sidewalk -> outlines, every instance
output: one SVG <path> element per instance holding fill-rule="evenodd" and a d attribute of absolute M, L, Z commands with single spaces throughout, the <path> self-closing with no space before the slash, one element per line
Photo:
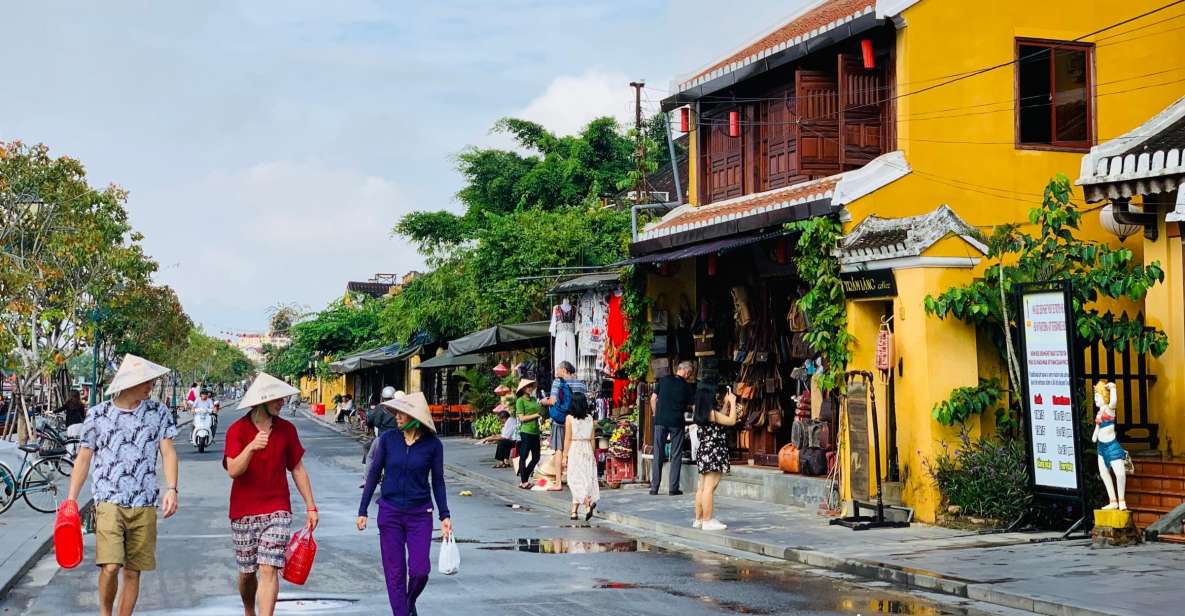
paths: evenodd
<path fill-rule="evenodd" d="M 53 527 L 55 516 L 33 510 L 22 498 L 14 502 L 8 511 L 0 515 L 0 599 L 4 598 L 8 593 L 35 564 L 52 549 Z M 20 468 L 22 452 L 16 449 L 16 442 L 0 441 L 0 459 L 15 472 Z M 89 479 L 79 499 L 82 510 L 91 507 Z M 183 428 L 191 423 L 192 419 L 180 421 L 178 428 Z"/>
<path fill-rule="evenodd" d="M 773 557 L 808 565 L 1044 614 L 1105 615 L 1138 616 L 1179 613 L 1185 578 L 1185 549 L 1175 545 L 1154 543 L 1123 549 L 1091 550 L 1087 540 L 1055 541 L 1061 533 L 1015 533 L 980 535 L 916 523 L 908 529 L 885 529 L 858 532 L 828 525 L 828 519 L 809 509 L 717 496 L 717 516 L 730 527 L 721 533 L 693 530 L 694 502 L 691 492 L 681 497 L 650 496 L 644 486 L 602 489 L 597 517 L 646 532 Z M 567 514 L 570 504 L 570 493 L 518 490 L 515 474 L 507 469 L 492 469 L 494 446 L 478 446 L 468 438 L 444 438 L 446 469 L 525 503 Z M 332 419 L 305 413 L 333 427 Z"/>

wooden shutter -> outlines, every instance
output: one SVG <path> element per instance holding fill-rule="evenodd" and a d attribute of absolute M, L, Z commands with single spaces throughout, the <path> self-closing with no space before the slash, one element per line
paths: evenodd
<path fill-rule="evenodd" d="M 795 129 L 799 158 L 799 172 L 812 179 L 833 175 L 841 170 L 839 150 L 839 101 L 838 86 L 834 76 L 823 71 L 799 69 L 795 73 L 795 110 L 798 120 Z"/>
<path fill-rule="evenodd" d="M 730 137 L 728 133 L 728 109 L 722 113 L 714 116 L 708 121 L 710 128 L 708 132 L 707 163 L 708 186 L 709 190 L 708 203 L 742 195 L 743 191 L 742 160 L 742 139 Z"/>
<path fill-rule="evenodd" d="M 761 119 L 762 149 L 761 190 L 767 190 L 783 187 L 807 179 L 800 176 L 798 170 L 797 147 L 794 122 L 795 116 L 793 90 L 786 88 L 770 93 L 770 99 L 762 102 Z"/>
<path fill-rule="evenodd" d="M 879 69 L 865 70 L 859 57 L 841 54 L 838 60 L 840 120 L 839 131 L 841 147 L 839 152 L 842 169 L 848 170 L 860 167 L 886 151 L 886 142 L 884 110 L 887 106 L 883 101 L 888 98 L 888 92 L 885 88 L 887 81 L 884 71 Z"/>

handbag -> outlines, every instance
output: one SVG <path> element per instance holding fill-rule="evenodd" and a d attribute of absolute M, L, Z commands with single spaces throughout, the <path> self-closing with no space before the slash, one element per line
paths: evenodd
<path fill-rule="evenodd" d="M 811 347 L 807 341 L 804 333 L 800 332 L 792 333 L 790 355 L 796 358 L 805 358 L 813 355 Z"/>
<path fill-rule="evenodd" d="M 705 326 L 701 332 L 693 334 L 695 351 L 695 357 L 710 357 L 715 355 L 714 342 L 714 333 L 709 327 Z"/>
<path fill-rule="evenodd" d="M 800 456 L 799 449 L 792 443 L 784 446 L 779 450 L 778 457 L 778 464 L 781 471 L 788 474 L 798 474 L 800 469 Z"/>
<path fill-rule="evenodd" d="M 791 302 L 791 307 L 786 316 L 788 328 L 791 332 L 804 332 L 808 330 L 806 318 L 799 305 L 798 301 Z"/>
<path fill-rule="evenodd" d="M 311 570 L 317 549 L 317 545 L 311 531 L 306 527 L 294 534 L 285 551 L 285 565 L 283 569 L 283 579 L 297 585 L 302 585 L 306 582 Z"/>
<path fill-rule="evenodd" d="M 827 475 L 827 463 L 826 454 L 823 450 L 815 448 L 808 448 L 800 452 L 800 471 L 803 475 L 816 476 Z"/>
<path fill-rule="evenodd" d="M 736 286 L 731 289 L 735 312 L 735 322 L 738 326 L 743 327 L 748 326 L 753 320 L 751 311 L 749 307 L 748 290 L 744 287 L 740 286 Z"/>
<path fill-rule="evenodd" d="M 888 371 L 892 370 L 895 352 L 893 341 L 893 333 L 889 328 L 887 320 L 883 320 L 877 335 L 875 351 L 875 365 L 878 371 Z"/>

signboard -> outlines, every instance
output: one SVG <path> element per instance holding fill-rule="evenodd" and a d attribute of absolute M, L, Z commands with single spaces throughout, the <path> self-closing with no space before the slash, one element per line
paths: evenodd
<path fill-rule="evenodd" d="M 1077 400 L 1073 350 L 1074 328 L 1068 285 L 1066 282 L 1031 286 L 1020 291 L 1022 348 L 1022 356 L 1031 477 L 1035 488 L 1062 493 L 1081 493 L 1082 481 L 1075 414 Z"/>
<path fill-rule="evenodd" d="M 894 297 L 898 294 L 892 269 L 876 270 L 841 273 L 841 281 L 844 288 L 845 296 L 849 299 L 861 299 L 885 297 Z"/>

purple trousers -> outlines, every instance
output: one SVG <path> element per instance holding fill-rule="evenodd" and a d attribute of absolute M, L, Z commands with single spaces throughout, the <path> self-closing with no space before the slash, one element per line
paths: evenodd
<path fill-rule="evenodd" d="M 430 552 L 433 528 L 433 515 L 431 510 L 420 512 L 403 512 L 395 509 L 380 500 L 378 510 L 378 524 L 381 554 L 389 600 L 394 616 L 408 616 L 414 609 L 417 598 L 426 587 L 431 569 Z"/>

